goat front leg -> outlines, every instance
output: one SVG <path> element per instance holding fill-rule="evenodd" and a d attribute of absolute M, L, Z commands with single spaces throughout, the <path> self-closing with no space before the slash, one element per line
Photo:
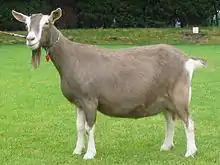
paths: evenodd
<path fill-rule="evenodd" d="M 84 107 L 85 116 L 86 122 L 85 126 L 88 136 L 88 143 L 87 150 L 83 158 L 85 160 L 94 159 L 94 158 L 96 154 L 95 139 L 94 141 L 95 131 L 95 127 L 97 108 L 96 103 L 94 100 L 93 103 L 90 99 L 89 103 L 88 101 Z"/>
<path fill-rule="evenodd" d="M 162 146 L 161 147 L 160 151 L 167 151 L 173 148 L 174 146 L 173 140 L 174 136 L 175 126 L 175 121 L 173 117 L 171 112 L 165 111 L 164 113 L 165 121 L 166 119 L 165 126 L 165 138 Z"/>
<path fill-rule="evenodd" d="M 76 117 L 77 117 L 76 121 L 77 131 L 77 139 L 76 146 L 73 152 L 74 155 L 81 155 L 83 150 L 85 147 L 84 143 L 85 129 L 85 115 L 82 109 L 78 108 L 77 109 L 77 113 Z"/>
<path fill-rule="evenodd" d="M 95 124 L 92 126 L 88 126 L 88 131 L 87 129 L 88 133 L 88 144 L 86 153 L 83 158 L 83 159 L 87 160 L 90 159 L 94 159 L 94 158 L 96 154 L 96 150 L 94 137 L 95 131 Z"/>

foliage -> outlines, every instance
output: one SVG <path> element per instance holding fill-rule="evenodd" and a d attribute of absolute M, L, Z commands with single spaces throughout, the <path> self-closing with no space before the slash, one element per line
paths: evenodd
<path fill-rule="evenodd" d="M 36 13 L 40 12 L 44 13 L 49 11 L 51 7 L 48 5 L 46 1 L 42 0 L 34 0 L 28 1 L 30 0 L 21 0 L 17 1 L 13 0 L 11 1 L 6 0 L 8 1 L 2 1 L 4 2 L 0 3 L 0 10 L 1 8 L 0 15 L 0 30 L 23 30 L 25 26 L 14 19 L 11 13 L 11 10 L 16 10 L 18 11 L 26 14 L 29 15 L 32 13 Z"/>
<path fill-rule="evenodd" d="M 58 22 L 58 26 L 62 28 L 99 28 L 101 27 L 106 28 L 149 27 L 169 27 L 174 26 L 176 20 L 178 19 L 182 22 L 182 26 L 201 25 L 207 25 L 210 21 L 208 22 L 216 13 L 220 8 L 220 1 L 216 0 L 181 0 L 183 1 L 175 0 L 150 0 L 146 1 L 140 0 L 82 0 L 61 0 L 63 1 L 55 0 L 11 0 L 13 1 L 0 0 L 0 30 L 21 30 L 23 26 L 17 22 L 12 18 L 11 12 L 12 8 L 28 14 L 37 12 L 48 13 L 53 9 L 60 6 L 63 10 L 63 18 Z"/>

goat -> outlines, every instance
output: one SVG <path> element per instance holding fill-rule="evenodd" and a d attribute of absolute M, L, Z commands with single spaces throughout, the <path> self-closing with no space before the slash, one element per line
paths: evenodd
<path fill-rule="evenodd" d="M 174 146 L 173 142 L 175 123 L 176 118 L 181 119 L 185 127 L 187 146 L 185 157 L 194 156 L 197 151 L 195 140 L 194 123 L 189 114 L 189 104 L 191 100 L 191 81 L 195 68 L 206 67 L 206 60 L 198 58 L 190 58 L 185 53 L 171 45 L 161 44 L 146 46 L 141 46 L 116 50 L 106 49 L 98 46 L 78 43 L 68 40 L 53 24 L 62 16 L 62 10 L 58 8 L 48 15 L 44 15 L 40 13 L 27 16 L 12 9 L 12 14 L 15 19 L 26 24 L 27 30 L 26 45 L 32 49 L 32 65 L 37 68 L 40 64 L 41 48 L 45 49 L 60 76 L 60 86 L 62 93 L 68 101 L 76 106 L 77 116 L 76 114 L 77 139 L 75 149 L 72 154 L 81 154 L 85 147 L 84 142 L 84 135 L 88 133 L 88 141 L 87 150 L 83 158 L 87 160 L 95 158 L 96 150 L 94 136 L 97 111 L 109 116 L 115 117 L 139 119 L 140 118 L 153 116 L 162 113 L 165 118 L 165 138 L 160 150 L 165 151 L 169 150 Z"/>

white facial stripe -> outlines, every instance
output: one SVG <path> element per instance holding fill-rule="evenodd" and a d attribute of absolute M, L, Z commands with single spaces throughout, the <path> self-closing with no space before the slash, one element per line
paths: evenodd
<path fill-rule="evenodd" d="M 43 15 L 40 21 L 39 26 L 39 30 L 38 39 L 40 40 L 42 32 L 43 27 L 45 23 L 49 22 L 49 15 Z"/>
<path fill-rule="evenodd" d="M 41 38 L 42 30 L 45 23 L 49 21 L 49 15 L 43 15 L 39 23 L 39 30 L 38 34 L 34 34 L 36 35 L 36 40 L 39 42 Z"/>
<path fill-rule="evenodd" d="M 41 17 L 38 27 L 39 25 L 39 29 L 38 33 L 30 29 L 31 21 L 31 17 L 28 17 L 26 20 L 26 22 L 28 30 L 28 34 L 27 38 L 26 43 L 29 47 L 30 45 L 32 49 L 36 49 L 39 45 L 41 38 L 43 28 L 44 24 L 48 22 L 49 20 L 49 15 L 43 15 L 42 18 Z"/>
<path fill-rule="evenodd" d="M 31 21 L 30 17 L 26 17 L 26 21 L 25 24 L 26 22 L 28 33 L 30 31 L 30 27 Z"/>
<path fill-rule="evenodd" d="M 40 21 L 40 27 L 43 27 L 46 22 L 49 22 L 49 17 L 51 16 L 47 15 L 43 15 Z"/>

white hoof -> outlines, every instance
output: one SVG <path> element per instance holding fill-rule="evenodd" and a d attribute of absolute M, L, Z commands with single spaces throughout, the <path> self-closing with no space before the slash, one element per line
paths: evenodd
<path fill-rule="evenodd" d="M 190 157 L 190 156 L 194 158 L 197 152 L 197 148 L 191 148 L 190 150 L 189 148 L 185 154 L 185 157 Z"/>
<path fill-rule="evenodd" d="M 85 160 L 89 160 L 94 159 L 94 158 L 96 154 L 96 152 L 88 152 L 84 155 L 83 159 Z"/>
<path fill-rule="evenodd" d="M 84 149 L 84 147 L 82 148 L 75 148 L 74 152 L 73 150 L 73 155 L 81 155 Z"/>
<path fill-rule="evenodd" d="M 167 151 L 171 150 L 174 146 L 173 144 L 169 145 L 167 145 L 163 144 L 160 149 L 160 151 Z"/>

